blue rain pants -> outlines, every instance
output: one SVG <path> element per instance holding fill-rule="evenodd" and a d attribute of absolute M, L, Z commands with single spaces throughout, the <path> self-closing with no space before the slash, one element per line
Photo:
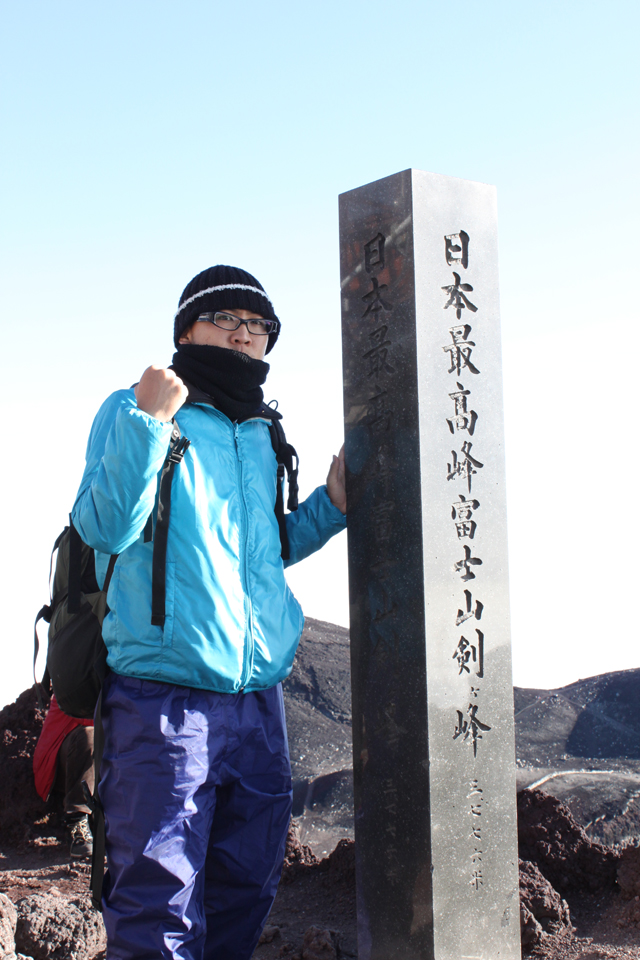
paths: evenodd
<path fill-rule="evenodd" d="M 108 939 L 107 960 L 157 960 L 164 957 L 185 960 L 250 960 L 272 905 L 281 873 L 292 799 L 290 766 L 281 686 L 245 694 L 222 694 L 110 674 L 104 685 L 102 715 L 106 735 L 99 792 L 105 810 L 108 866 L 103 895 L 103 915 Z"/>

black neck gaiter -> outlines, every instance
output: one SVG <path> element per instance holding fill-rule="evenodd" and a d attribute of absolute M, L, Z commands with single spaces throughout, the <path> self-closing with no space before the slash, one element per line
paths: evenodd
<path fill-rule="evenodd" d="M 183 379 L 211 397 L 216 407 L 232 421 L 241 421 L 247 419 L 259 409 L 263 400 L 263 392 L 261 386 L 265 381 L 270 368 L 267 363 L 235 350 L 216 346 L 186 343 L 180 343 L 173 357 L 171 368 Z"/>

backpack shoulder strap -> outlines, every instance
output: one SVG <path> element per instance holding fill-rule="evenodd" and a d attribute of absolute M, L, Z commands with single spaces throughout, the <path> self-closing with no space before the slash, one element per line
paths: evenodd
<path fill-rule="evenodd" d="M 295 449 L 287 440 L 279 416 L 270 419 L 269 428 L 272 446 L 276 455 L 277 467 L 277 482 L 275 512 L 280 534 L 281 548 L 281 555 L 283 560 L 290 560 L 290 550 L 284 509 L 283 488 L 284 478 L 286 470 L 288 482 L 288 492 L 287 507 L 289 511 L 296 511 L 298 507 L 298 457 Z"/>
<path fill-rule="evenodd" d="M 69 528 L 66 526 L 56 539 L 51 552 L 49 574 L 49 603 L 42 606 L 36 617 L 34 624 L 34 642 L 33 671 L 34 683 L 40 707 L 42 704 L 42 694 L 48 697 L 51 691 L 51 683 L 48 668 L 46 668 L 41 682 L 38 682 L 36 674 L 36 667 L 40 644 L 37 629 L 38 623 L 43 619 L 46 623 L 50 623 L 54 605 L 53 599 L 51 595 L 51 581 L 53 569 L 53 558 Z"/>
<path fill-rule="evenodd" d="M 69 555 L 68 574 L 67 607 L 69 614 L 76 614 L 80 612 L 81 604 L 82 580 L 82 539 L 74 526 L 70 514 L 69 519 Z"/>
<path fill-rule="evenodd" d="M 102 587 L 102 591 L 107 594 L 114 570 L 115 566 L 118 556 L 118 554 L 114 554 L 110 556 L 109 562 L 105 576 L 104 582 Z"/>
<path fill-rule="evenodd" d="M 277 460 L 276 492 L 275 513 L 278 525 L 281 547 L 281 555 L 283 560 L 290 560 L 290 547 L 286 525 L 286 521 L 284 508 L 283 487 L 285 472 L 285 465 Z M 273 445 L 275 432 L 270 424 L 270 431 Z M 276 460 L 278 455 L 276 451 Z"/>
<path fill-rule="evenodd" d="M 283 427 L 279 420 L 272 420 L 269 426 L 272 444 L 278 464 L 283 465 L 286 470 L 288 481 L 288 492 L 287 509 L 295 512 L 298 508 L 298 481 L 299 459 L 295 448 L 287 442 Z"/>
<path fill-rule="evenodd" d="M 191 442 L 186 437 L 182 437 L 177 423 L 174 419 L 168 454 L 162 469 L 159 486 L 155 534 L 153 538 L 152 577 L 152 610 L 151 621 L 152 625 L 165 626 L 166 577 L 166 559 L 171 499 L 172 479 L 175 466 L 181 462 Z"/>

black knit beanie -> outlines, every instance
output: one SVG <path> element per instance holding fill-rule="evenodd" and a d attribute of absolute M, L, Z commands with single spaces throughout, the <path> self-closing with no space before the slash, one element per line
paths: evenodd
<path fill-rule="evenodd" d="M 177 348 L 181 334 L 204 312 L 213 312 L 226 309 L 243 309 L 258 314 L 265 319 L 278 320 L 270 300 L 260 283 L 249 273 L 239 268 L 223 265 L 216 265 L 200 273 L 191 280 L 182 293 L 174 323 L 174 342 Z M 269 334 L 266 353 L 270 352 L 278 338 L 278 331 Z"/>

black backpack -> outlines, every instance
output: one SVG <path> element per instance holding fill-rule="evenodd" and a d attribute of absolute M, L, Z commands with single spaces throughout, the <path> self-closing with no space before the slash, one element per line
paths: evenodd
<path fill-rule="evenodd" d="M 94 551 L 84 543 L 70 521 L 55 541 L 52 556 L 57 551 L 51 602 L 39 611 L 34 625 L 34 676 L 39 647 L 37 624 L 42 619 L 49 623 L 47 661 L 43 679 L 38 685 L 39 691 L 50 695 L 52 688 L 62 712 L 71 716 L 85 719 L 93 717 L 96 703 L 106 674 L 106 650 L 102 638 L 102 623 L 107 612 L 107 592 L 115 564 L 116 556 L 111 557 L 102 590 L 98 585 L 95 572 Z"/>
<path fill-rule="evenodd" d="M 39 695 L 54 693 L 60 709 L 70 716 L 83 719 L 92 718 L 107 671 L 107 652 L 102 636 L 102 624 L 108 611 L 106 596 L 118 555 L 111 556 L 102 589 L 97 585 L 94 550 L 82 541 L 70 518 L 69 523 L 55 541 L 51 561 L 57 549 L 50 604 L 41 607 L 34 625 L 34 676 L 39 647 L 37 624 L 42 619 L 49 623 L 46 667 L 42 682 L 36 685 Z M 190 441 L 181 437 L 179 428 L 174 421 L 168 454 L 162 469 L 159 490 L 155 536 L 153 532 L 153 515 L 147 522 L 144 533 L 145 541 L 154 540 L 153 563 L 153 622 L 164 623 L 165 581 L 164 575 L 172 479 L 174 468 L 182 459 Z"/>

